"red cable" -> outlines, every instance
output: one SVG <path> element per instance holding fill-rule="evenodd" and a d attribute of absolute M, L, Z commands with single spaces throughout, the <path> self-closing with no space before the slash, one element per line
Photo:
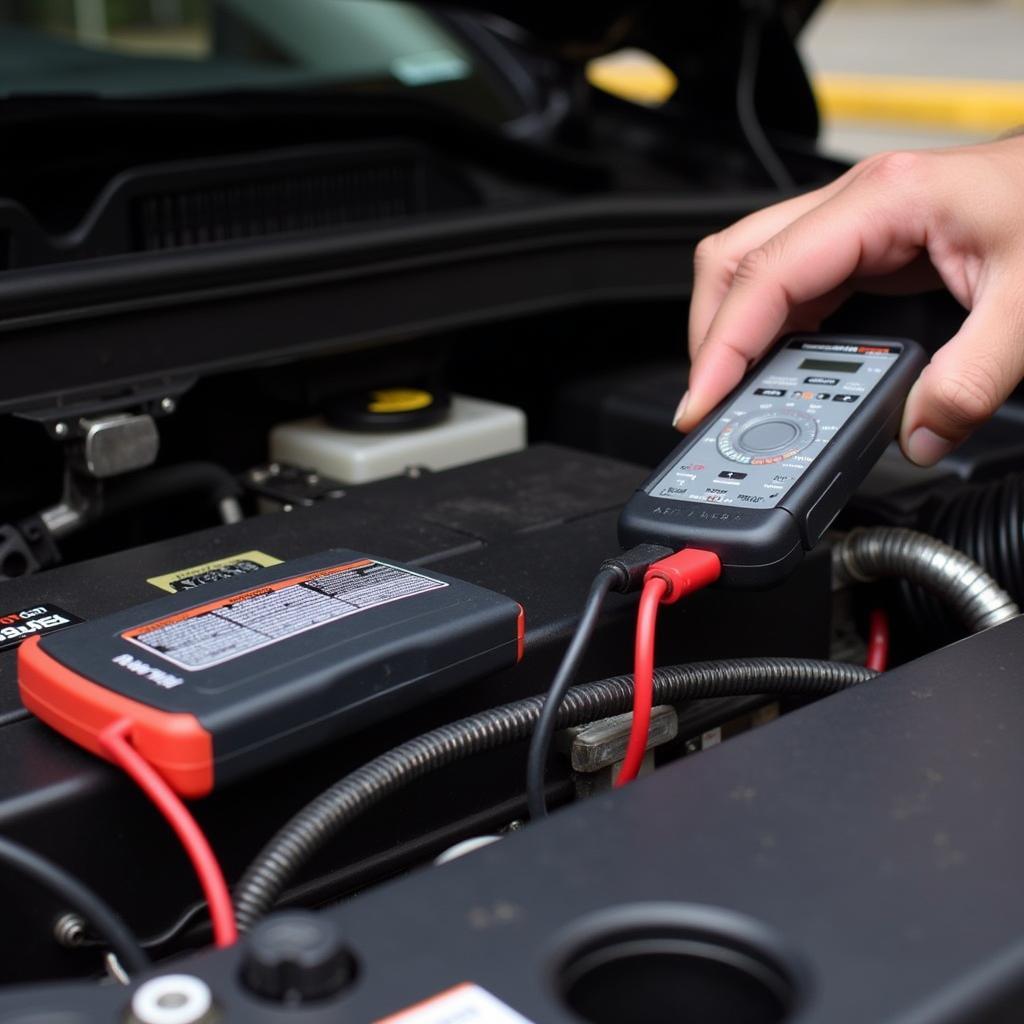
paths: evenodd
<path fill-rule="evenodd" d="M 131 777 L 172 827 L 193 864 L 208 904 L 216 946 L 221 948 L 233 945 L 237 939 L 237 930 L 231 896 L 220 866 L 205 836 L 186 806 L 152 765 L 136 751 L 130 740 L 132 722 L 121 719 L 108 727 L 100 734 L 100 741 L 108 755 Z"/>
<path fill-rule="evenodd" d="M 884 609 L 875 609 L 870 613 L 868 647 L 866 661 L 866 667 L 875 671 L 884 672 L 888 668 L 890 641 L 890 626 L 888 616 Z"/>
<path fill-rule="evenodd" d="M 697 549 L 686 549 L 653 564 L 646 573 L 638 613 L 635 647 L 633 717 L 625 759 L 614 782 L 615 787 L 624 786 L 636 778 L 646 753 L 653 700 L 653 683 L 656 623 L 660 603 L 672 603 L 716 581 L 721 573 L 721 562 L 715 554 Z"/>
<path fill-rule="evenodd" d="M 655 636 L 657 617 L 661 601 L 669 589 L 667 581 L 659 577 L 646 580 L 640 599 L 635 640 L 633 715 L 628 746 L 621 768 L 614 782 L 615 787 L 624 786 L 636 778 L 646 753 L 653 700 L 653 676 L 655 657 Z"/>

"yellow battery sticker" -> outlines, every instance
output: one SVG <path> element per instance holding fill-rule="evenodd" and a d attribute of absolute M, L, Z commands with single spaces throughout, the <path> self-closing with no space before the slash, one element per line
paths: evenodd
<path fill-rule="evenodd" d="M 259 551 L 248 551 L 167 574 L 147 579 L 148 583 L 169 593 L 177 593 L 194 589 L 208 583 L 215 582 L 236 577 L 262 568 L 281 564 L 281 559 Z"/>

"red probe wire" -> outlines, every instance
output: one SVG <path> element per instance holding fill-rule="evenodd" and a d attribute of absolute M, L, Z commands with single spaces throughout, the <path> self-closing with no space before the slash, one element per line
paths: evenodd
<path fill-rule="evenodd" d="M 650 578 L 645 582 L 641 595 L 638 613 L 635 639 L 633 715 L 629 740 L 626 753 L 614 785 L 620 787 L 634 780 L 637 776 L 646 753 L 653 702 L 653 676 L 655 660 L 655 638 L 657 617 L 663 597 L 668 593 L 669 585 L 663 578 Z"/>
<path fill-rule="evenodd" d="M 888 666 L 890 643 L 890 627 L 888 615 L 885 610 L 880 608 L 872 610 L 869 620 L 869 631 L 866 667 L 878 672 L 885 672 Z"/>
<path fill-rule="evenodd" d="M 231 895 L 220 866 L 205 836 L 187 807 L 154 767 L 131 744 L 132 723 L 128 720 L 119 720 L 106 728 L 100 735 L 101 744 L 110 757 L 140 788 L 172 827 L 191 861 L 208 903 L 215 944 L 222 948 L 233 945 L 237 939 L 237 929 Z"/>
<path fill-rule="evenodd" d="M 637 777 L 646 753 L 653 702 L 653 677 L 655 661 L 655 640 L 657 616 L 661 604 L 670 604 L 716 581 L 721 573 L 721 561 L 713 553 L 696 549 L 686 549 L 653 564 L 647 571 L 639 605 L 635 643 L 633 716 L 626 754 L 614 783 L 614 787 L 622 787 Z"/>

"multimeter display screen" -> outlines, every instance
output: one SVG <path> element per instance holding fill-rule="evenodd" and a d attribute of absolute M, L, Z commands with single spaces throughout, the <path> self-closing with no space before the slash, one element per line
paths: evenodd
<path fill-rule="evenodd" d="M 693 434 L 681 457 L 647 491 L 657 499 L 727 505 L 751 509 L 776 507 L 808 468 L 856 412 L 903 353 L 898 344 L 811 340 L 796 338 L 765 361 L 732 400 L 718 419 L 701 434 Z M 857 359 L 817 358 L 821 356 L 853 356 Z"/>
<path fill-rule="evenodd" d="M 864 363 L 846 361 L 842 362 L 817 359 L 804 359 L 800 364 L 800 369 L 827 372 L 836 372 L 846 374 L 857 373 Z"/>

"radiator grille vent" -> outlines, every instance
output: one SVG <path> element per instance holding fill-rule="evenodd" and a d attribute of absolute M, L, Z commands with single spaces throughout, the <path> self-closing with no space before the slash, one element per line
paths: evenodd
<path fill-rule="evenodd" d="M 254 181 L 219 184 L 200 188 L 147 195 L 136 199 L 133 221 L 136 251 L 166 250 L 402 217 L 421 212 L 420 168 L 413 160 L 316 171 Z"/>

